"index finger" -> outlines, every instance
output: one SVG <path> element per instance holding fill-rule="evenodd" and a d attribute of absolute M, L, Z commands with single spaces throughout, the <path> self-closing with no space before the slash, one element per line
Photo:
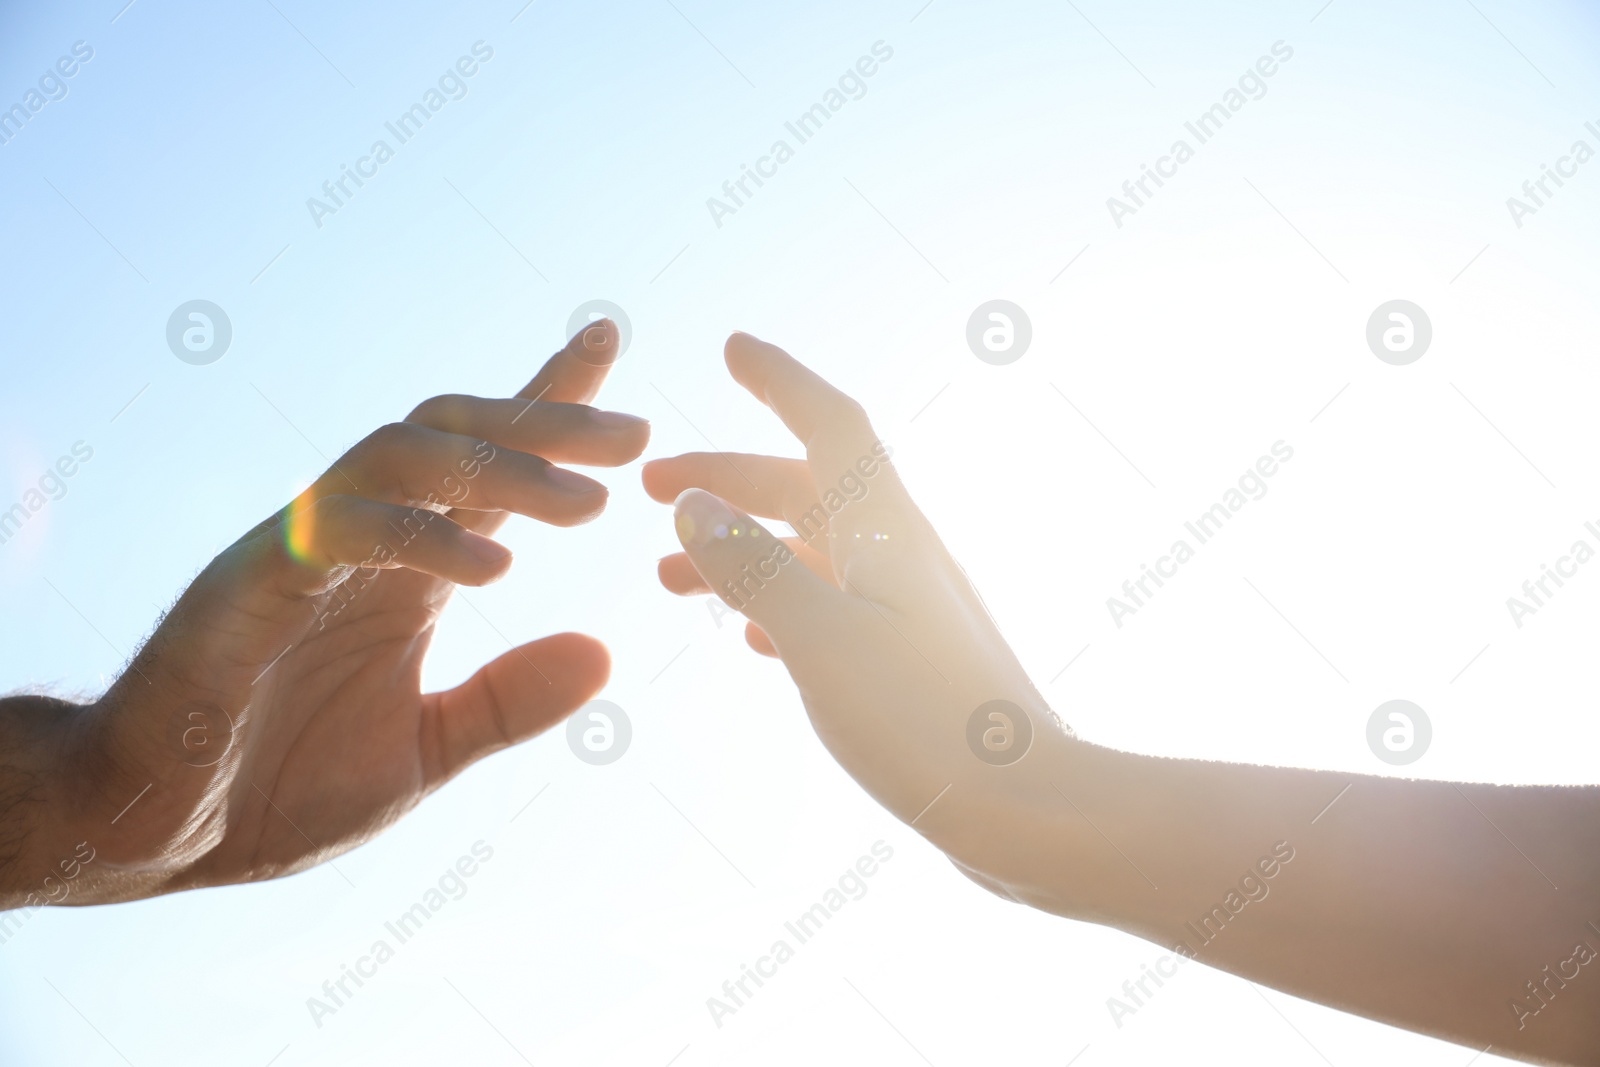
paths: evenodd
<path fill-rule="evenodd" d="M 810 452 L 815 447 L 827 447 L 845 443 L 855 446 L 875 439 L 868 419 L 862 406 L 777 346 L 741 332 L 732 333 L 725 345 L 725 360 L 733 378 L 774 411 Z"/>
<path fill-rule="evenodd" d="M 579 330 L 515 396 L 531 405 L 535 401 L 587 404 L 596 397 L 620 351 L 620 331 L 611 319 L 600 319 Z M 452 508 L 450 517 L 468 529 L 491 534 L 509 517 L 503 512 L 467 512 Z"/>
<path fill-rule="evenodd" d="M 607 317 L 588 324 L 571 337 L 563 349 L 554 354 L 528 384 L 515 395 L 520 399 L 554 401 L 572 403 L 589 403 L 597 395 L 612 366 L 620 355 L 620 333 L 616 324 Z"/>
<path fill-rule="evenodd" d="M 734 379 L 770 407 L 805 446 L 814 487 L 830 515 L 830 536 L 836 561 L 841 568 L 860 541 L 875 542 L 898 531 L 904 537 L 921 518 L 888 458 L 890 452 L 877 436 L 862 406 L 780 348 L 744 333 L 734 333 L 725 344 L 725 359 Z"/>

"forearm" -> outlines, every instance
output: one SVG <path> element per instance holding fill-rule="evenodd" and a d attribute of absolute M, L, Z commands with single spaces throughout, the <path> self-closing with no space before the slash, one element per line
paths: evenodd
<path fill-rule="evenodd" d="M 82 860 L 75 856 L 75 842 L 68 842 L 69 798 L 63 794 L 60 776 L 70 719 L 81 711 L 78 706 L 49 697 L 21 696 L 0 699 L 0 911 L 63 902 L 71 892 L 64 874 Z"/>
<path fill-rule="evenodd" d="M 1600 788 L 1466 785 L 1135 756 L 1073 742 L 1033 783 L 1030 802 L 1014 806 L 1004 845 L 979 868 L 1021 900 L 1050 911 L 1107 922 L 1216 967 L 1337 1008 L 1479 1048 L 1565 1063 L 1600 1063 L 1600 887 Z"/>
<path fill-rule="evenodd" d="M 131 806 L 122 797 L 138 797 L 138 790 L 114 760 L 108 760 L 94 742 L 97 721 L 106 714 L 103 705 L 85 706 L 47 697 L 27 696 L 0 699 L 0 944 L 16 931 L 33 908 L 51 905 L 86 905 L 139 899 L 180 887 L 165 865 L 148 863 L 148 857 L 172 851 L 148 840 L 142 820 L 121 818 Z"/>

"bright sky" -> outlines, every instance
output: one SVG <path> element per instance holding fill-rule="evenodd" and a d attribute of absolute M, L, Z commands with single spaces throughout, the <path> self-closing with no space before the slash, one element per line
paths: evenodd
<path fill-rule="evenodd" d="M 1085 737 L 1138 751 L 1381 772 L 1363 733 L 1374 706 L 1404 696 L 1432 716 L 1434 747 L 1408 774 L 1501 781 L 1594 781 L 1593 656 L 1600 578 L 1579 578 L 1518 629 L 1504 603 L 1600 517 L 1593 481 L 1599 161 L 1585 164 L 1518 226 L 1505 202 L 1582 140 L 1600 150 L 1595 12 L 1575 0 L 1206 4 L 936 0 L 715 5 L 704 0 L 363 5 L 114 1 L 0 13 L 0 108 L 53 95 L 0 150 L 4 381 L 0 404 L 0 509 L 50 496 L 0 550 L 1 686 L 94 696 L 199 567 L 373 428 L 438 392 L 510 393 L 559 345 L 575 308 L 600 298 L 625 308 L 634 338 L 601 403 L 653 419 L 652 457 L 708 447 L 795 452 L 778 423 L 725 377 L 720 340 L 737 327 L 781 343 L 867 404 L 918 498 L 977 583 L 1037 684 Z M 613 765 L 582 764 L 557 731 L 467 772 L 384 837 L 328 867 L 268 885 L 36 916 L 0 949 L 0 1062 L 8 1064 L 611 1064 L 1014 1063 L 1174 1064 L 1225 1049 L 1238 1062 L 1463 1064 L 1471 1053 L 1191 968 L 1119 1028 L 1105 1004 L 1160 948 L 995 901 L 864 796 L 815 741 L 783 668 L 745 652 L 738 628 L 658 589 L 653 564 L 676 546 L 667 510 L 645 499 L 634 467 L 599 474 L 614 490 L 607 515 L 576 531 L 509 525 L 518 569 L 445 616 L 428 682 L 453 685 L 512 641 L 577 628 L 607 640 L 617 665 L 607 694 L 632 720 L 633 746 Z M 1267 490 L 1120 629 L 1105 604 L 1280 439 L 1295 450 Z M 881 840 L 893 857 L 747 1007 L 717 1027 L 704 1004 Z M 316 1025 L 305 1004 L 480 841 L 493 856 L 348 1004 Z M 1007 367 L 980 362 L 964 340 L 968 315 L 988 299 L 1013 300 L 1032 319 L 1032 347 Z M 1415 365 L 1390 367 L 1366 349 L 1367 317 L 1392 298 L 1426 309 L 1434 341 Z M 191 299 L 223 308 L 233 340 L 216 363 L 186 364 L 167 347 L 167 319 Z M 1281 43 L 1274 74 L 1205 144 L 1184 130 Z M 892 54 L 805 144 L 785 129 L 874 51 Z M 1106 202 L 1182 138 L 1195 152 L 1119 226 Z M 385 130 L 477 48 L 476 70 L 404 145 Z M 395 152 L 331 214 L 306 206 L 382 138 Z M 730 215 L 706 205 L 782 139 L 794 153 Z M 77 448 L 93 454 L 59 483 L 45 473 Z"/>

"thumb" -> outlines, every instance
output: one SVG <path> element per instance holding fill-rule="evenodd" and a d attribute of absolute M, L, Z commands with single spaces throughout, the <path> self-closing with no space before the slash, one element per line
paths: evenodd
<path fill-rule="evenodd" d="M 782 655 L 787 639 L 790 644 L 841 608 L 844 595 L 798 560 L 793 550 L 746 514 L 706 491 L 690 488 L 679 495 L 674 506 L 677 532 L 691 563 L 713 593 L 764 630 Z"/>
<path fill-rule="evenodd" d="M 452 689 L 425 696 L 421 739 L 423 763 L 430 791 L 475 762 L 496 751 L 531 738 L 563 720 L 602 690 L 610 674 L 610 656 L 605 646 L 596 639 L 577 633 L 562 633 L 522 645 L 489 662 L 464 683 Z"/>

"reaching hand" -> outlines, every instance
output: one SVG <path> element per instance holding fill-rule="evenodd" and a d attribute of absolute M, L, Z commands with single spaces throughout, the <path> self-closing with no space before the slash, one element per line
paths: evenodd
<path fill-rule="evenodd" d="M 1066 745 L 1069 736 L 1032 685 L 969 582 L 908 495 L 861 407 L 777 347 L 736 332 L 724 347 L 732 376 L 777 415 L 805 446 L 806 460 L 740 454 L 694 453 L 645 464 L 644 484 L 654 500 L 676 502 L 676 523 L 685 552 L 662 559 L 659 576 L 667 589 L 683 595 L 714 593 L 748 618 L 747 640 L 756 651 L 780 657 L 791 673 L 822 743 L 865 789 L 901 819 L 915 825 L 965 866 L 964 856 L 979 864 L 986 848 L 984 810 L 1021 787 L 1034 793 L 1042 784 L 1024 769 L 1044 763 L 1038 749 Z M 799 536 L 778 540 L 749 516 L 785 520 Z M 952 819 L 933 801 L 965 813 Z"/>
<path fill-rule="evenodd" d="M 715 593 L 749 618 L 748 643 L 787 665 L 821 741 L 867 791 L 947 853 L 968 876 L 997 893 L 1059 915 L 1111 925 L 1163 946 L 1166 955 L 1196 959 L 1282 991 L 1438 1037 L 1548 1063 L 1597 1063 L 1600 987 L 1570 977 L 1592 953 L 1582 902 L 1600 898 L 1600 789 L 1487 786 L 1146 756 L 1099 747 L 1074 737 L 1053 717 L 995 628 L 977 594 L 908 497 L 860 407 L 773 346 L 736 334 L 725 347 L 732 376 L 775 411 L 807 448 L 805 461 L 733 454 L 691 454 L 646 465 L 644 482 L 656 500 L 674 500 L 684 553 L 661 561 L 661 581 L 675 593 Z M 786 520 L 800 536 L 781 544 L 746 514 Z"/>
<path fill-rule="evenodd" d="M 512 555 L 488 536 L 513 512 L 564 527 L 595 518 L 608 500 L 604 486 L 553 464 L 620 465 L 640 455 L 650 434 L 646 421 L 589 407 L 618 352 L 618 330 L 603 320 L 575 336 L 515 398 L 435 397 L 359 442 L 290 505 L 221 553 L 189 587 L 126 673 L 91 707 L 38 714 L 61 734 L 64 761 L 49 841 L 89 841 L 97 856 L 74 901 L 92 902 L 285 875 L 327 860 L 373 837 L 471 762 L 547 729 L 594 695 L 607 681 L 610 660 L 603 645 L 585 635 L 563 634 L 528 643 L 494 659 L 461 686 L 437 694 L 420 691 L 421 667 L 437 621 L 455 586 L 489 584 L 508 573 Z"/>

